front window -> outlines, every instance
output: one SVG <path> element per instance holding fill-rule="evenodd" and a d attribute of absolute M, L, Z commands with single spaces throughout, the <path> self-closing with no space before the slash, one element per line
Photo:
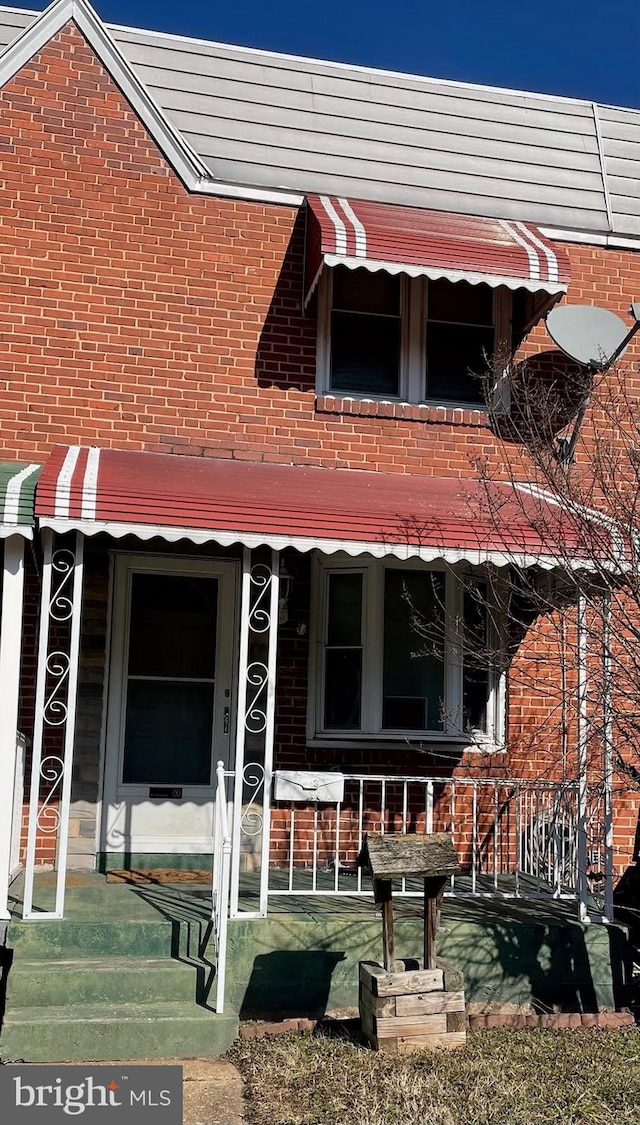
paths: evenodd
<path fill-rule="evenodd" d="M 364 737 L 449 736 L 496 742 L 502 726 L 499 704 L 502 695 L 498 670 L 498 617 L 495 594 L 484 579 L 437 569 L 371 560 L 360 566 L 347 559 L 337 564 L 318 564 L 319 599 L 317 689 L 312 734 L 321 737 Z"/>
<path fill-rule="evenodd" d="M 495 367 L 497 356 L 507 354 L 511 306 L 511 291 L 462 281 L 430 280 L 339 266 L 325 272 L 321 282 L 318 351 L 318 391 L 361 397 L 485 407 L 487 374 Z"/>

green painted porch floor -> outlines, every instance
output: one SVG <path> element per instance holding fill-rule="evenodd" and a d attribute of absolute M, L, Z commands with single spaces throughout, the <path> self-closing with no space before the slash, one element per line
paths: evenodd
<path fill-rule="evenodd" d="M 236 918 L 229 922 L 227 1013 L 221 1017 L 212 1010 L 215 980 L 209 886 L 192 884 L 142 885 L 108 884 L 102 874 L 69 872 L 63 920 L 22 921 L 22 883 L 12 884 L 13 917 L 6 940 L 14 960 L 7 979 L 6 1013 L 0 1037 L 0 1056 L 38 1061 L 212 1055 L 225 1051 L 237 1033 L 238 1015 L 316 1015 L 357 1006 L 357 961 L 381 958 L 380 920 L 371 897 L 297 894 L 270 896 L 268 918 Z M 438 942 L 440 954 L 465 973 L 467 999 L 476 1004 L 588 1010 L 615 1006 L 624 984 L 624 935 L 618 928 L 580 925 L 574 901 L 447 898 L 444 903 Z M 422 939 L 421 899 L 395 899 L 397 955 L 418 957 Z M 34 898 L 36 910 L 53 908 L 55 874 L 37 873 Z M 257 910 L 258 875 L 242 876 L 240 910 Z M 285 872 L 270 872 L 273 890 L 286 887 Z M 319 881 L 330 893 L 335 887 L 335 874 L 323 871 Z M 353 876 L 339 874 L 339 889 L 354 888 Z M 512 893 L 514 884 L 506 879 L 499 889 Z"/>
<path fill-rule="evenodd" d="M 68 872 L 64 912 L 65 920 L 89 922 L 112 921 L 204 920 L 210 918 L 211 890 L 208 885 L 191 883 L 131 885 L 107 882 L 103 874 Z M 340 875 L 338 882 L 339 894 L 331 893 L 335 885 L 333 873 L 318 872 L 317 883 L 320 894 L 311 895 L 311 875 L 302 871 L 297 873 L 294 893 L 282 893 L 287 885 L 287 872 L 275 870 L 270 872 L 270 891 L 268 910 L 270 915 L 304 915 L 309 919 L 330 914 L 376 917 L 372 897 L 366 894 L 353 895 L 354 881 L 352 876 Z M 477 897 L 444 898 L 443 919 L 462 919 L 476 921 L 532 922 L 544 920 L 550 924 L 564 924 L 578 921 L 577 904 L 572 900 L 559 900 L 541 892 L 542 883 L 524 876 L 520 881 L 520 888 L 539 898 L 528 899 Z M 35 911 L 51 911 L 55 904 L 55 872 L 36 873 L 33 901 Z M 256 912 L 259 904 L 259 877 L 256 872 L 240 876 L 239 911 Z M 422 902 L 419 893 L 416 898 L 394 898 L 394 909 L 398 917 L 416 917 L 422 914 Z M 23 881 L 21 876 L 13 883 L 10 894 L 10 908 L 15 919 L 22 917 Z M 507 876 L 499 879 L 498 891 L 506 896 L 514 893 L 514 878 Z M 471 891 L 471 880 L 463 876 L 456 883 L 460 892 Z M 488 894 L 492 889 L 492 882 L 486 879 L 478 882 L 478 888 Z"/>

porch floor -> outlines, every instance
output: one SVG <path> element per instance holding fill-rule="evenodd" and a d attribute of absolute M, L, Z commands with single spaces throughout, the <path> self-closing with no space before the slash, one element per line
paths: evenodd
<path fill-rule="evenodd" d="M 464 971 L 467 1000 L 473 1005 L 534 1005 L 534 1010 L 595 1011 L 620 1005 L 626 988 L 627 937 L 619 927 L 581 924 L 576 901 L 472 898 L 445 898 L 438 938 L 439 953 L 449 964 Z M 7 937 L 19 974 L 31 977 L 39 965 L 42 981 L 51 982 L 53 962 L 59 971 L 68 965 L 89 990 L 96 967 L 114 976 L 109 988 L 133 988 L 122 969 L 129 967 L 134 982 L 147 980 L 155 988 L 153 973 L 162 970 L 162 982 L 167 980 L 167 959 L 178 968 L 189 965 L 198 977 L 198 1004 L 211 1013 L 208 997 L 215 978 L 210 885 L 186 883 L 134 885 L 108 882 L 101 873 L 68 872 L 64 920 L 27 921 L 22 919 L 22 879 L 16 880 L 11 889 L 12 918 Z M 226 996 L 229 1016 L 251 1018 L 257 1014 L 308 1014 L 354 1010 L 358 1003 L 358 965 L 361 960 L 381 960 L 381 924 L 371 896 L 352 895 L 273 894 L 267 918 L 252 917 L 258 906 L 258 873 L 243 874 L 239 916 L 229 922 Z M 421 957 L 423 931 L 421 898 L 395 898 L 397 955 Z M 55 873 L 43 872 L 36 875 L 34 901 L 36 910 L 51 910 L 55 897 Z M 272 890 L 286 890 L 288 872 L 271 871 Z M 531 879 L 529 894 L 540 894 L 544 887 Z M 335 885 L 335 874 L 325 871 L 328 891 Z M 513 893 L 514 885 L 505 879 L 502 893 Z"/>
<path fill-rule="evenodd" d="M 205 920 L 211 916 L 211 887 L 205 883 L 143 884 L 108 883 L 103 873 L 69 871 L 67 875 L 64 917 L 71 921 L 153 921 L 160 917 L 178 920 Z M 571 924 L 579 920 L 576 900 L 559 900 L 543 893 L 541 884 L 533 878 L 520 877 L 520 889 L 531 895 L 531 899 L 466 897 L 445 897 L 442 913 L 443 925 L 447 921 L 466 921 L 481 924 L 524 922 L 551 925 Z M 375 918 L 377 915 L 371 895 L 330 894 L 334 880 L 332 873 L 318 879 L 322 894 L 311 894 L 302 887 L 295 894 L 281 893 L 287 886 L 287 872 L 271 870 L 268 915 L 293 915 L 311 920 L 316 916 L 345 915 Z M 36 873 L 33 899 L 35 911 L 51 911 L 55 903 L 55 872 L 48 871 Z M 239 912 L 254 912 L 258 909 L 259 877 L 257 873 L 243 873 L 240 884 Z M 396 896 L 393 907 L 397 917 L 413 918 L 422 915 L 422 897 L 406 898 Z M 10 888 L 9 903 L 12 916 L 17 920 L 22 919 L 24 878 L 20 874 Z M 514 893 L 514 877 L 506 876 L 500 878 L 499 891 L 506 896 Z M 470 879 L 460 878 L 457 885 L 461 892 L 470 890 Z M 341 877 L 341 891 L 354 885 Z M 491 882 L 487 879 L 486 892 L 491 889 Z"/>

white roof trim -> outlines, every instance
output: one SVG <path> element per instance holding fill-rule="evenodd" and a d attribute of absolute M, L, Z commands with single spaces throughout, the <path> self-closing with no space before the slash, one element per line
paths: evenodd
<path fill-rule="evenodd" d="M 209 529 L 74 519 L 64 519 L 48 516 L 39 518 L 39 526 L 61 534 L 76 530 L 88 536 L 106 534 L 116 539 L 131 535 L 142 541 L 160 538 L 168 542 L 176 542 L 185 539 L 195 544 L 214 542 L 226 548 L 238 544 L 251 548 L 266 546 L 274 550 L 282 550 L 288 547 L 306 553 L 315 550 L 328 555 L 343 553 L 353 557 L 365 554 L 376 558 L 393 557 L 401 560 L 418 559 L 427 562 L 442 561 L 451 564 L 463 562 L 473 565 L 491 564 L 497 567 L 516 566 L 523 569 L 535 566 L 545 570 L 564 569 L 589 571 L 596 569 L 589 559 L 578 558 L 574 560 L 553 556 L 467 548 L 446 548 L 397 543 L 341 540 L 291 535 L 265 534 Z"/>
<path fill-rule="evenodd" d="M 171 166 L 189 191 L 298 206 L 302 204 L 303 196 L 296 193 L 217 183 L 207 166 L 163 112 L 134 72 L 104 24 L 87 0 L 56 0 L 17 36 L 0 57 L 0 88 L 10 81 L 68 22 L 73 21 L 115 82 Z"/>
<path fill-rule="evenodd" d="M 628 249 L 636 252 L 640 250 L 640 237 L 626 236 L 604 233 L 600 234 L 592 231 L 585 231 L 550 227 L 540 225 L 538 228 L 543 235 L 551 240 L 616 249 Z"/>

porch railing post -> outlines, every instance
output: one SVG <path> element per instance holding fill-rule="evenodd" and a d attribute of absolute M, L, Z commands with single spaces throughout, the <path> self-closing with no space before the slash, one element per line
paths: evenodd
<path fill-rule="evenodd" d="M 279 553 L 272 549 L 269 564 L 263 552 L 253 552 L 245 547 L 243 557 L 240 635 L 238 704 L 237 714 L 230 906 L 231 917 L 239 913 L 239 890 L 243 843 L 260 838 L 259 849 L 251 853 L 260 857 L 259 907 L 257 912 L 242 910 L 242 915 L 255 913 L 263 917 L 267 911 L 270 834 L 270 800 L 272 779 L 275 708 L 275 690 L 279 595 Z M 247 761 L 247 739 L 251 748 L 251 759 Z"/>
<path fill-rule="evenodd" d="M 587 847 L 586 843 L 587 801 L 588 720 L 588 704 L 587 695 L 588 683 L 587 656 L 588 650 L 585 596 L 580 594 L 578 604 L 578 682 L 577 686 L 578 692 L 578 812 L 577 835 L 577 884 L 580 921 L 588 921 Z"/>
<path fill-rule="evenodd" d="M 16 815 L 21 818 L 22 810 L 14 807 L 19 687 L 24 579 L 24 538 L 20 535 L 12 535 L 4 540 L 4 566 L 0 628 L 0 698 L 2 702 L 0 709 L 0 920 L 8 920 L 10 916 L 8 909 L 8 894 L 14 821 Z"/>
<path fill-rule="evenodd" d="M 228 819 L 228 810 L 224 764 L 221 760 L 217 765 L 216 775 L 217 779 L 215 810 L 212 899 L 212 916 L 214 931 L 216 962 L 216 1013 L 223 1013 L 225 1005 L 226 963 L 229 905 L 231 856 L 231 834 Z"/>
<path fill-rule="evenodd" d="M 603 812 L 604 848 L 604 921 L 613 921 L 614 908 L 613 903 L 613 810 L 612 801 L 613 779 L 613 714 L 612 691 L 611 615 L 611 592 L 608 588 L 604 593 L 603 618 L 603 725 L 604 729 L 603 748 L 603 768 L 604 808 Z"/>
<path fill-rule="evenodd" d="M 230 899 L 230 911 L 232 916 L 237 913 L 239 902 L 240 845 L 245 754 L 247 679 L 247 672 L 249 660 L 249 625 L 251 594 L 251 551 L 246 546 L 243 550 L 242 584 L 241 590 L 239 658 L 235 766 L 233 809 Z"/>
<path fill-rule="evenodd" d="M 268 908 L 269 864 L 270 851 L 271 801 L 275 723 L 275 704 L 277 649 L 279 614 L 279 573 L 280 559 L 278 550 L 271 550 L 271 574 L 269 616 L 269 633 L 267 663 L 268 672 L 266 704 L 266 724 L 264 738 L 264 768 L 263 813 L 260 882 L 260 914 L 266 917 Z"/>
<path fill-rule="evenodd" d="M 34 733 L 31 772 L 28 833 L 23 916 L 35 920 L 63 918 L 64 906 L 75 726 L 83 580 L 83 535 L 77 531 L 73 549 L 63 547 L 54 549 L 53 534 L 46 529 L 43 533 L 43 566 Z M 55 903 L 53 911 L 33 910 L 33 895 L 38 835 L 55 840 L 54 853 L 56 872 Z M 55 729 L 63 732 L 62 745 L 56 743 L 52 753 L 46 753 L 46 733 Z M 68 636 L 64 647 L 55 647 L 54 626 L 67 630 Z M 48 792 L 40 806 L 40 791 L 43 780 L 48 784 Z"/>

